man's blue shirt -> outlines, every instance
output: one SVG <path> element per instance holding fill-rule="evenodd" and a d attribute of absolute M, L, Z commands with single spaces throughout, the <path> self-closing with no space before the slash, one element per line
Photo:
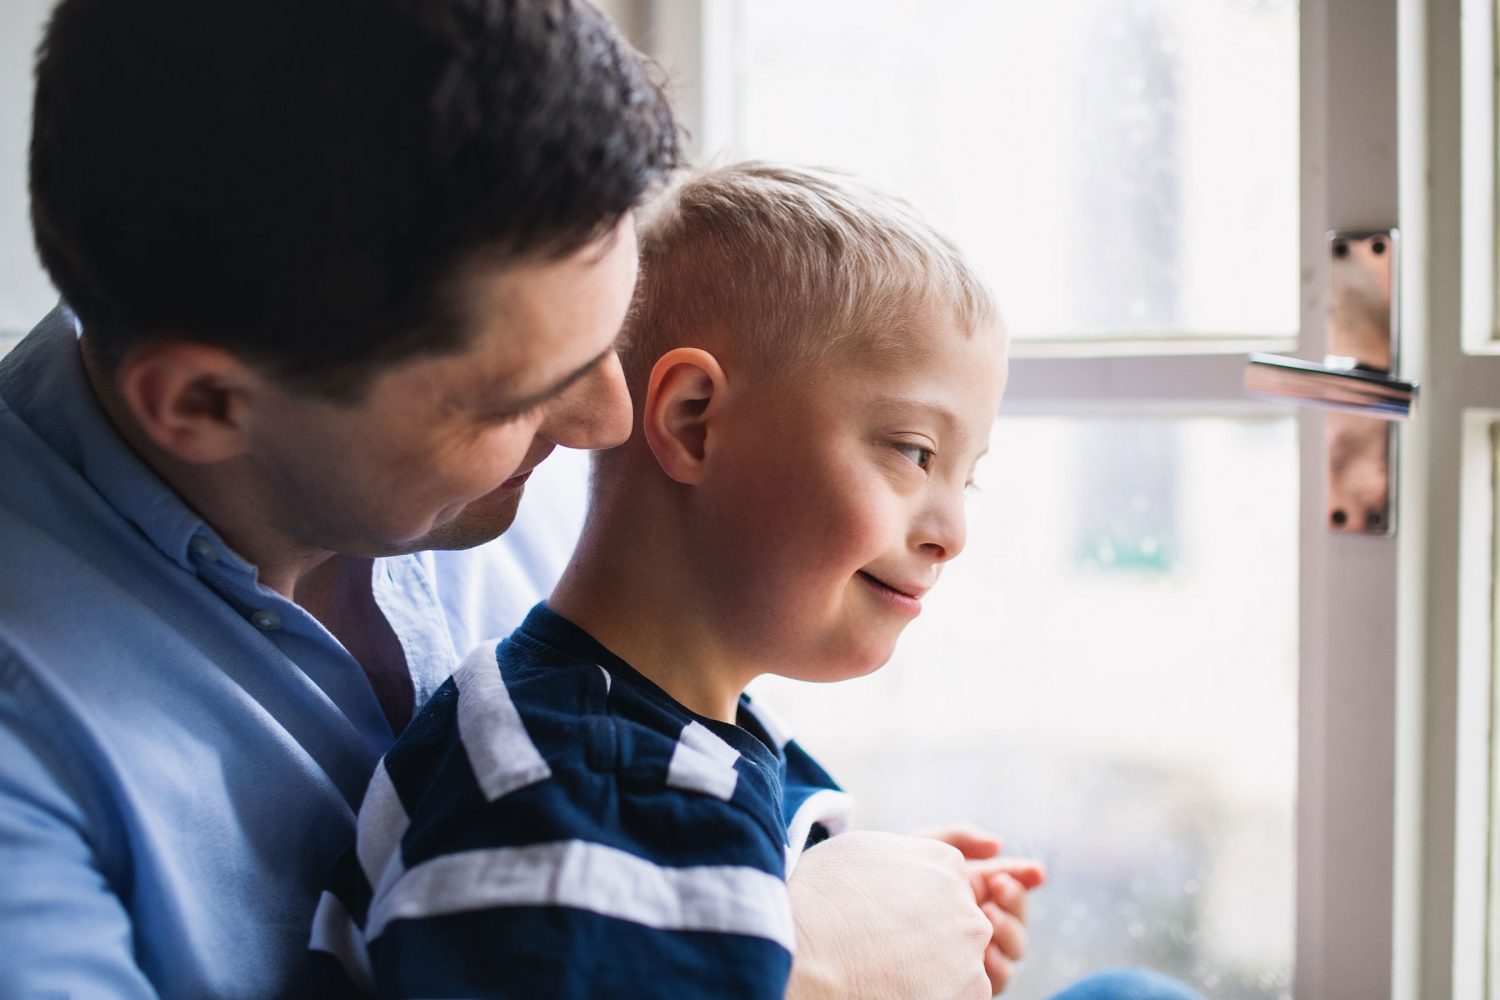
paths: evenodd
<path fill-rule="evenodd" d="M 86 380 L 73 316 L 59 308 L 0 362 L 0 873 L 0 996 L 261 997 L 281 995 L 303 956 L 319 883 L 333 861 L 353 842 L 354 808 L 393 735 L 361 667 L 334 637 L 302 608 L 257 582 L 257 573 L 141 461 L 110 425 Z M 373 590 L 406 654 L 418 707 L 447 678 L 457 660 L 432 555 L 375 560 Z"/>

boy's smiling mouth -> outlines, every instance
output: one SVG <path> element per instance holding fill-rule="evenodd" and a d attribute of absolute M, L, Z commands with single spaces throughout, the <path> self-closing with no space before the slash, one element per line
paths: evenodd
<path fill-rule="evenodd" d="M 928 588 L 920 585 L 889 583 L 864 570 L 859 570 L 856 575 L 867 583 L 881 597 L 901 610 L 913 614 L 919 613 L 921 607 L 920 600 Z"/>

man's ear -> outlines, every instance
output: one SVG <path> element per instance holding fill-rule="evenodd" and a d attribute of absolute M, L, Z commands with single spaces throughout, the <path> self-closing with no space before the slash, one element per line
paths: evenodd
<path fill-rule="evenodd" d="M 708 446 L 709 428 L 722 404 L 728 382 L 721 366 L 711 353 L 697 348 L 676 348 L 663 355 L 654 365 L 648 383 L 642 418 L 642 432 L 659 465 L 668 476 L 677 482 L 691 485 L 700 481 Z"/>
<path fill-rule="evenodd" d="M 188 341 L 165 340 L 145 343 L 129 351 L 115 371 L 114 382 L 122 404 L 151 443 L 183 461 L 199 464 L 220 462 L 243 454 L 248 448 L 248 419 L 252 401 L 259 395 L 265 379 L 242 360 L 222 349 Z"/>

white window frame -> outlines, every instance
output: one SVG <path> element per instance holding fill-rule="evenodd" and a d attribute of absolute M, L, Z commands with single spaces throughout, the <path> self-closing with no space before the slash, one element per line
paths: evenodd
<path fill-rule="evenodd" d="M 1489 430 L 1500 417 L 1500 361 L 1493 342 L 1495 183 L 1493 95 L 1489 88 L 1464 88 L 1465 71 L 1493 72 L 1493 8 L 1488 0 L 1414 0 L 1402 7 L 1402 200 L 1424 253 L 1409 284 L 1407 323 L 1427 335 L 1411 338 L 1413 374 L 1427 384 L 1422 418 L 1409 429 L 1412 446 L 1402 481 L 1409 508 L 1418 507 L 1424 534 L 1404 544 L 1400 626 L 1402 695 L 1397 899 L 1397 996 L 1478 999 L 1497 996 L 1492 959 L 1493 788 L 1495 523 L 1494 456 Z"/>

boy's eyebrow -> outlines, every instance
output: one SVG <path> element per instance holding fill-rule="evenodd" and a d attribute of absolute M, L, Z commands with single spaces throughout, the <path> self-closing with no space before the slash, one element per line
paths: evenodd
<path fill-rule="evenodd" d="M 944 423 L 952 427 L 962 427 L 961 422 L 956 412 L 946 404 L 937 400 L 900 396 L 883 396 L 876 401 L 879 405 L 895 408 L 922 410 L 934 414 Z"/>

